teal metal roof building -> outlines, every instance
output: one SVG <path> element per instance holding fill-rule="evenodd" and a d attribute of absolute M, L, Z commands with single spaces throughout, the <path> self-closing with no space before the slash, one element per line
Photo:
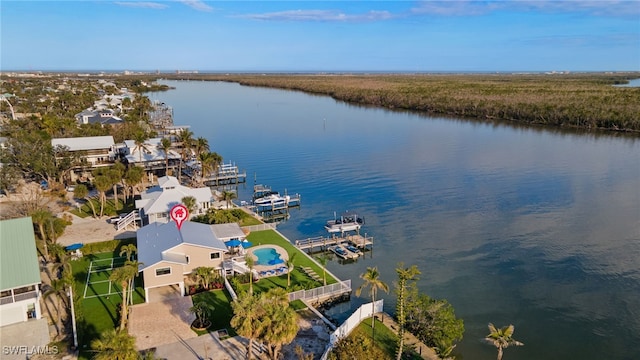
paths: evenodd
<path fill-rule="evenodd" d="M 6 220 L 0 221 L 0 290 L 4 290 L 19 287 L 41 283 L 35 238 L 31 216 L 17 219 Z"/>

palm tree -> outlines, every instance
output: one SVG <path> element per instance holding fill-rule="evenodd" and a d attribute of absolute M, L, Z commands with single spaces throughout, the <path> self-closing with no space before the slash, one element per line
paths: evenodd
<path fill-rule="evenodd" d="M 367 267 L 367 271 L 359 276 L 365 282 L 356 289 L 356 296 L 360 296 L 360 295 L 364 287 L 368 287 L 371 289 L 369 290 L 372 300 L 372 322 L 371 326 L 373 331 L 375 322 L 375 318 L 374 314 L 376 294 L 378 289 L 380 289 L 388 293 L 389 289 L 388 285 L 379 278 L 380 274 L 378 271 L 377 267 Z"/>
<path fill-rule="evenodd" d="M 232 191 L 223 191 L 222 194 L 222 198 L 226 203 L 227 209 L 229 209 L 232 200 L 236 198 L 237 198 L 237 196 L 236 192 Z"/>
<path fill-rule="evenodd" d="M 133 244 L 128 244 L 126 245 L 121 247 L 119 255 L 121 258 L 124 254 L 125 260 L 126 261 L 132 261 L 133 259 L 133 254 L 137 253 L 137 249 L 135 245 Z"/>
<path fill-rule="evenodd" d="M 124 255 L 126 259 L 124 263 L 137 269 L 139 268 L 139 263 L 133 259 L 133 254 L 137 252 L 137 247 L 133 244 L 128 244 L 121 247 L 120 256 Z M 132 303 L 132 297 L 134 286 L 134 276 L 129 279 L 128 289 L 128 293 L 125 297 L 130 305 Z M 136 272 L 135 277 L 139 274 Z"/>
<path fill-rule="evenodd" d="M 123 177 L 126 168 L 121 162 L 116 162 L 107 173 L 107 175 L 111 181 L 113 187 L 113 191 L 114 207 L 117 211 L 119 209 L 119 205 L 117 193 L 117 186 Z"/>
<path fill-rule="evenodd" d="M 74 197 L 87 200 L 89 204 L 93 214 L 93 217 L 96 218 L 96 210 L 91 198 L 89 196 L 89 192 L 87 187 L 83 184 L 77 184 L 74 190 Z"/>
<path fill-rule="evenodd" d="M 282 288 L 274 288 L 265 293 L 261 298 L 261 302 L 265 312 L 263 327 L 261 338 L 268 344 L 272 359 L 279 359 L 279 352 L 283 345 L 291 343 L 299 330 L 297 313 L 290 307 L 286 290 Z"/>
<path fill-rule="evenodd" d="M 191 312 L 197 317 L 193 324 L 197 328 L 204 328 L 208 327 L 207 323 L 211 324 L 207 319 L 209 315 L 214 310 L 214 306 L 209 303 L 204 299 L 200 298 L 201 299 L 197 300 L 189 310 Z"/>
<path fill-rule="evenodd" d="M 181 201 L 185 206 L 189 212 L 189 214 L 194 214 L 196 209 L 197 209 L 197 200 L 195 197 L 191 196 L 186 196 L 181 199 Z"/>
<path fill-rule="evenodd" d="M 207 153 L 202 153 L 198 155 L 198 159 L 200 163 L 201 171 L 201 183 L 204 183 L 204 178 L 208 177 L 210 175 L 214 168 L 214 158 L 210 152 L 205 152 Z"/>
<path fill-rule="evenodd" d="M 178 135 L 178 140 L 181 144 L 181 159 L 179 167 L 178 179 L 181 180 L 182 165 L 186 158 L 187 151 L 191 151 L 190 150 L 193 144 L 193 132 L 187 129 L 183 129 Z"/>
<path fill-rule="evenodd" d="M 135 146 L 133 151 L 135 152 L 137 150 L 139 153 L 139 161 L 142 166 L 142 151 L 147 149 L 147 146 L 145 142 L 148 138 L 146 134 L 142 131 L 139 131 L 134 134 L 134 139 Z"/>
<path fill-rule="evenodd" d="M 44 226 L 54 216 L 49 210 L 42 208 L 36 210 L 31 213 L 32 222 L 38 226 L 39 236 L 43 242 L 44 254 L 46 260 L 49 256 L 47 240 L 46 234 Z"/>
<path fill-rule="evenodd" d="M 100 196 L 100 217 L 102 217 L 104 212 L 104 205 L 106 198 L 106 191 L 110 189 L 112 185 L 111 179 L 109 177 L 102 175 L 95 177 L 94 181 L 96 188 L 99 192 Z"/>
<path fill-rule="evenodd" d="M 127 184 L 133 188 L 137 188 L 137 185 L 141 183 L 143 181 L 144 177 L 144 169 L 140 167 L 134 166 L 128 168 L 124 176 L 124 178 Z"/>
<path fill-rule="evenodd" d="M 168 151 L 170 150 L 171 146 L 171 140 L 168 138 L 162 138 L 159 148 L 163 151 L 165 159 L 165 175 L 169 175 L 168 172 Z"/>
<path fill-rule="evenodd" d="M 286 266 L 288 270 L 287 273 L 287 283 L 288 281 L 287 287 L 290 287 L 290 279 L 291 273 L 295 267 L 295 258 L 297 254 L 297 252 L 294 252 L 293 254 L 289 256 L 288 260 L 285 262 L 285 266 Z"/>
<path fill-rule="evenodd" d="M 202 285 L 203 289 L 208 289 L 211 282 L 215 277 L 214 268 L 210 267 L 197 267 L 191 272 L 191 277 L 197 284 Z"/>
<path fill-rule="evenodd" d="M 404 338 L 406 319 L 405 309 L 406 301 L 406 288 L 407 282 L 416 280 L 420 272 L 415 265 L 408 268 L 404 268 L 404 263 L 400 262 L 396 270 L 398 277 L 397 289 L 396 289 L 398 298 L 397 301 L 397 315 L 399 328 L 398 331 L 398 348 L 396 356 L 396 360 L 401 360 L 404 343 Z"/>
<path fill-rule="evenodd" d="M 50 288 L 42 295 L 45 299 L 53 295 L 56 299 L 55 305 L 57 316 L 56 321 L 56 325 L 57 335 L 59 338 L 62 334 L 62 309 L 60 305 L 60 299 L 63 299 L 63 304 L 65 309 L 67 308 L 66 299 L 67 294 L 66 293 L 67 282 L 66 279 L 54 279 L 51 281 Z"/>
<path fill-rule="evenodd" d="M 125 266 L 117 268 L 110 274 L 109 280 L 120 284 L 122 289 L 121 319 L 120 326 L 121 332 L 125 327 L 127 323 L 128 311 L 127 302 L 128 304 L 127 294 L 128 284 L 130 280 L 138 273 L 138 269 L 130 264 L 125 264 Z"/>
<path fill-rule="evenodd" d="M 321 256 L 316 257 L 317 261 L 322 265 L 323 271 L 323 285 L 325 286 L 327 285 L 326 278 L 326 265 L 329 259 L 329 257 L 325 255 L 321 255 Z"/>
<path fill-rule="evenodd" d="M 258 338 L 262 330 L 262 323 L 264 311 L 258 297 L 246 293 L 239 296 L 237 301 L 232 302 L 233 316 L 229 324 L 235 329 L 238 334 L 248 339 L 247 352 L 246 360 L 250 360 L 252 356 L 253 341 Z"/>
<path fill-rule="evenodd" d="M 245 254 L 245 261 L 246 265 L 249 269 L 250 280 L 249 285 L 249 294 L 253 296 L 253 269 L 255 262 L 252 256 L 252 255 L 247 254 L 246 256 Z"/>
<path fill-rule="evenodd" d="M 488 326 L 490 333 L 485 337 L 485 341 L 495 346 L 498 350 L 497 360 L 501 360 L 503 356 L 503 350 L 510 346 L 523 346 L 524 344 L 512 338 L 515 329 L 514 325 L 510 325 L 499 329 L 495 327 L 492 323 L 489 323 Z"/>
<path fill-rule="evenodd" d="M 135 347 L 135 338 L 127 333 L 127 331 L 113 329 L 109 329 L 101 334 L 100 339 L 96 339 L 91 342 L 91 348 L 97 353 L 92 359 L 99 360 L 137 360 L 139 355 Z"/>
<path fill-rule="evenodd" d="M 196 156 L 198 156 L 203 153 L 208 152 L 209 152 L 210 149 L 207 138 L 199 137 L 195 140 L 194 144 L 194 148 Z"/>

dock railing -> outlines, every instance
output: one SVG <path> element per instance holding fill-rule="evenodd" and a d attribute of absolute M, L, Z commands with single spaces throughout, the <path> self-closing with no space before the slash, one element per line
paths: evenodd
<path fill-rule="evenodd" d="M 300 300 L 298 299 L 311 300 L 318 300 L 322 298 L 326 298 L 341 295 L 345 293 L 349 293 L 352 291 L 351 286 L 351 280 L 340 281 L 340 282 L 324 286 L 306 290 L 301 290 L 289 293 L 289 301 Z"/>

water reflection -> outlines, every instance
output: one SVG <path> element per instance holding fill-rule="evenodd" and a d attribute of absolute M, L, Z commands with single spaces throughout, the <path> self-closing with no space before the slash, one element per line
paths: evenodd
<path fill-rule="evenodd" d="M 496 350 L 480 341 L 487 333 L 487 323 L 516 325 L 517 338 L 528 345 L 513 351 L 521 359 L 569 358 L 574 359 L 635 358 L 640 338 L 640 142 L 629 135 L 517 126 L 509 123 L 421 116 L 417 114 L 351 106 L 325 97 L 312 97 L 299 93 L 206 82 L 169 82 L 178 90 L 154 95 L 174 107 L 176 124 L 189 124 L 196 135 L 207 137 L 212 149 L 274 188 L 302 194 L 302 205 L 278 229 L 292 240 L 324 235 L 323 223 L 337 212 L 352 210 L 365 215 L 368 223 L 361 230 L 375 237 L 374 254 L 345 265 L 331 260 L 327 268 L 341 278 L 352 278 L 354 288 L 362 284 L 358 276 L 369 266 L 379 266 L 383 281 L 393 284 L 397 262 L 418 266 L 422 273 L 418 286 L 432 297 L 448 299 L 465 322 L 465 338 L 457 350 L 466 359 L 494 359 Z M 251 183 L 239 188 L 239 200 L 251 199 Z M 394 296 L 383 294 L 387 312 L 394 312 Z M 368 298 L 353 298 L 349 306 L 365 302 Z"/>

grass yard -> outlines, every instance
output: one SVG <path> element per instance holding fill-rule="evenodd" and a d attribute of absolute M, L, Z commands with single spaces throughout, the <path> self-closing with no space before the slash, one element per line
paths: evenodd
<path fill-rule="evenodd" d="M 209 318 L 208 318 L 212 323 L 208 330 L 209 331 L 215 331 L 225 329 L 228 331 L 229 336 L 236 336 L 235 332 L 230 325 L 230 321 L 233 316 L 231 304 L 232 299 L 228 292 L 224 289 L 219 290 L 213 290 L 193 295 L 193 302 L 195 303 L 202 299 L 203 299 L 214 307 L 213 312 Z M 199 335 L 206 334 L 206 331 L 202 332 L 198 332 Z"/>
<path fill-rule="evenodd" d="M 269 244 L 281 246 L 287 251 L 290 257 L 295 253 L 298 253 L 295 258 L 295 268 L 291 273 L 291 279 L 292 285 L 297 284 L 294 288 L 299 289 L 303 288 L 308 289 L 323 285 L 313 280 L 303 273 L 299 268 L 302 267 L 311 267 L 321 278 L 323 275 L 323 268 L 317 263 L 309 258 L 307 254 L 298 249 L 287 240 L 281 236 L 276 232 L 272 230 L 266 230 L 250 233 L 246 238 L 255 245 L 262 245 Z M 273 279 L 267 282 L 267 289 L 273 286 L 287 287 L 287 274 L 276 277 L 272 277 L 261 280 L 258 284 L 263 281 Z M 326 276 L 327 284 L 337 283 L 337 280 L 327 273 Z"/>
<path fill-rule="evenodd" d="M 90 254 L 72 262 L 72 270 L 75 283 L 75 288 L 79 303 L 76 315 L 77 321 L 78 341 L 81 358 L 90 358 L 94 355 L 90 351 L 90 344 L 92 340 L 99 338 L 101 333 L 109 329 L 117 328 L 120 317 L 119 312 L 122 299 L 121 295 L 113 292 L 120 291 L 120 284 L 111 284 L 111 294 L 88 298 L 82 298 L 87 281 L 88 271 L 91 261 L 119 257 L 119 253 L 115 251 L 97 254 Z M 87 296 L 105 294 L 109 292 L 109 285 L 107 271 L 100 271 L 96 279 L 107 282 L 99 282 L 95 284 L 90 284 L 87 290 Z M 137 277 L 135 281 L 136 288 L 133 294 L 133 304 L 144 302 L 144 291 L 141 278 Z M 96 281 L 93 277 L 92 273 L 90 281 Z"/>

